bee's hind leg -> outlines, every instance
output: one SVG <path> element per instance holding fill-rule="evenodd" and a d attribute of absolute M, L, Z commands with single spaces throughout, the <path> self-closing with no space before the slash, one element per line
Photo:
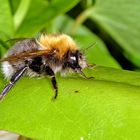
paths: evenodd
<path fill-rule="evenodd" d="M 22 76 L 28 68 L 29 67 L 25 65 L 25 66 L 17 71 L 11 78 L 9 83 L 5 86 L 0 95 L 0 100 L 1 100 L 6 96 L 8 92 L 14 85 Z"/>

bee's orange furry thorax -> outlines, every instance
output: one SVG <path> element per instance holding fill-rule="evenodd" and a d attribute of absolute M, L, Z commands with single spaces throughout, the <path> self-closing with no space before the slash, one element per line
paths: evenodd
<path fill-rule="evenodd" d="M 78 46 L 77 45 L 72 38 L 64 34 L 53 34 L 49 35 L 41 35 L 37 41 L 41 47 L 42 49 L 55 50 L 56 50 L 57 53 L 58 51 L 58 56 L 60 57 L 64 57 L 63 56 L 66 52 L 70 50 L 70 51 L 74 51 L 79 50 Z"/>

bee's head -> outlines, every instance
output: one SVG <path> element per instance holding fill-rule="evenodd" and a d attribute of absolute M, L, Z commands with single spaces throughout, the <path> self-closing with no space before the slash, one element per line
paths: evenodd
<path fill-rule="evenodd" d="M 74 70 L 75 71 L 80 70 L 78 69 L 82 69 L 86 67 L 87 67 L 87 63 L 83 54 L 78 50 L 74 51 L 68 51 L 67 55 L 65 56 L 64 63 L 64 67 L 66 68 L 70 68 Z"/>

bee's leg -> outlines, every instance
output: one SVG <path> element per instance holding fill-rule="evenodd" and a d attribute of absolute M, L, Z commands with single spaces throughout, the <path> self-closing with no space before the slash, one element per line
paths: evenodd
<path fill-rule="evenodd" d="M 91 79 L 95 77 L 87 77 L 81 69 L 77 69 L 76 72 L 77 72 L 86 79 Z"/>
<path fill-rule="evenodd" d="M 77 69 L 76 68 L 76 72 L 77 72 L 81 75 L 86 79 L 91 79 L 95 77 L 87 77 L 81 69 L 81 68 Z M 96 64 L 89 64 L 88 63 L 87 68 L 94 69 L 96 66 Z"/>
<path fill-rule="evenodd" d="M 53 71 L 49 66 L 45 66 L 45 72 L 47 76 L 48 74 L 51 78 L 51 80 L 54 90 L 55 90 L 55 94 L 54 99 L 56 99 L 58 95 L 58 91 L 57 82 L 55 77 L 55 73 Z"/>
<path fill-rule="evenodd" d="M 6 96 L 8 92 L 14 85 L 22 76 L 24 73 L 28 68 L 28 66 L 26 66 L 20 69 L 11 77 L 10 81 L 4 88 L 0 95 L 0 99 L 1 101 L 4 97 L 5 96 Z"/>
<path fill-rule="evenodd" d="M 52 76 L 51 79 L 52 84 L 54 89 L 55 89 L 55 94 L 54 99 L 56 99 L 58 95 L 58 89 L 56 80 L 55 76 Z"/>
<path fill-rule="evenodd" d="M 87 67 L 88 68 L 94 69 L 96 66 L 96 64 L 88 64 Z"/>

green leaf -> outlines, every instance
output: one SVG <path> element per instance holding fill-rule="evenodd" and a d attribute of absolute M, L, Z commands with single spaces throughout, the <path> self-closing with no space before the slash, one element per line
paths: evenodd
<path fill-rule="evenodd" d="M 73 37 L 80 47 L 81 49 L 85 49 L 93 44 L 94 44 L 91 48 L 86 51 L 87 59 L 88 57 L 89 62 L 93 64 L 94 63 L 103 66 L 113 67 L 116 68 L 120 68 L 120 66 L 116 60 L 112 57 L 106 48 L 107 48 L 101 39 L 89 30 L 83 25 L 79 25 L 81 26 L 78 26 L 76 31 L 73 36 L 73 34 L 72 35 Z M 53 22 L 47 26 L 49 28 L 49 32 L 60 32 L 69 34 L 73 33 L 71 32 L 73 30 L 75 21 L 73 20 L 69 17 L 65 15 L 61 16 L 59 16 L 53 20 Z"/>
<path fill-rule="evenodd" d="M 96 0 L 95 5 L 94 5 L 88 9 L 87 10 L 88 16 L 101 27 L 101 30 L 103 30 L 107 32 L 115 41 L 119 43 L 123 50 L 124 55 L 135 64 L 140 67 L 140 54 L 139 56 L 140 48 L 140 40 L 139 42 L 140 36 L 140 24 L 138 24 L 140 21 L 140 13 L 139 15 L 140 7 L 140 1 L 138 0 L 132 0 L 134 1 L 128 0 L 106 0 L 105 2 L 102 0 Z"/>
<path fill-rule="evenodd" d="M 49 81 L 46 79 L 24 78 L 17 83 L 17 84 L 0 104 L 0 129 L 4 129 L 13 132 L 36 139 L 41 140 L 82 140 L 80 139 L 87 140 L 122 140 L 126 139 L 131 140 L 133 139 L 138 140 L 140 139 L 139 131 L 140 127 L 140 74 L 136 72 L 127 71 L 119 70 L 111 68 L 103 67 L 97 67 L 93 70 L 85 70 L 85 73 L 89 76 L 93 76 L 96 78 L 88 80 L 81 78 L 77 75 L 71 75 L 67 77 L 63 78 L 57 77 L 58 84 L 59 90 L 59 97 L 54 101 L 50 100 L 54 94 L 54 92 Z M 3 87 L 2 79 L 1 78 L 0 86 Z"/>
<path fill-rule="evenodd" d="M 14 31 L 13 17 L 12 16 L 10 8 L 9 1 L 7 0 L 0 0 L 1 5 L 0 6 L 0 39 L 4 39 L 9 37 L 13 35 Z"/>
<path fill-rule="evenodd" d="M 78 0 L 65 1 L 63 0 L 53 0 L 49 2 L 50 1 L 38 0 L 32 0 L 28 11 L 27 15 L 21 25 L 17 31 L 16 36 L 20 36 L 24 35 L 32 36 L 36 34 L 39 31 L 48 23 L 57 16 L 63 13 L 64 13 L 69 10 L 80 1 Z"/>

